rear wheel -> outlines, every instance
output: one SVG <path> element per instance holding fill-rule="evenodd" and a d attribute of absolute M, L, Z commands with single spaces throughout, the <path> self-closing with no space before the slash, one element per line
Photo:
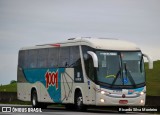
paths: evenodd
<path fill-rule="evenodd" d="M 83 99 L 82 94 L 83 93 L 79 92 L 76 94 L 75 101 L 76 109 L 79 111 L 86 111 L 86 107 L 83 103 Z"/>
<path fill-rule="evenodd" d="M 46 103 L 42 103 L 38 102 L 38 98 L 36 90 L 33 90 L 32 92 L 31 99 L 32 107 L 34 108 L 38 108 L 39 107 L 44 109 L 47 108 L 47 104 Z"/>

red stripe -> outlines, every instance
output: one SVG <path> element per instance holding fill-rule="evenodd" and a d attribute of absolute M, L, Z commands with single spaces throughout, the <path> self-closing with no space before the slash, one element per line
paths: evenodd
<path fill-rule="evenodd" d="M 60 44 L 50 44 L 51 46 L 60 47 Z"/>

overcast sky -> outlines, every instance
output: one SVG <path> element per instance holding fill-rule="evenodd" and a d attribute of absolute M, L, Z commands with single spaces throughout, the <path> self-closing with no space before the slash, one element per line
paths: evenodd
<path fill-rule="evenodd" d="M 21 47 L 26 46 L 31 46 L 39 44 L 51 43 L 65 40 L 69 38 L 76 37 L 103 37 L 116 38 L 133 42 L 137 44 L 142 50 L 144 52 L 150 55 L 155 60 L 160 59 L 160 0 L 42 0 L 0 0 L 0 84 L 7 84 L 12 80 L 16 80 L 17 72 L 17 65 L 18 51 Z"/>

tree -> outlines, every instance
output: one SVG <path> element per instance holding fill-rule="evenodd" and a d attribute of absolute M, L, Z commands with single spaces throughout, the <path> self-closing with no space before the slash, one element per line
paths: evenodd
<path fill-rule="evenodd" d="M 17 81 L 16 80 L 12 80 L 11 79 L 10 84 L 17 83 Z"/>

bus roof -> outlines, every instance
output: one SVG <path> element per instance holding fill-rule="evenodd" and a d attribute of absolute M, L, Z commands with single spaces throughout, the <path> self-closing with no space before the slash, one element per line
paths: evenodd
<path fill-rule="evenodd" d="M 20 50 L 35 49 L 43 48 L 56 47 L 62 47 L 69 46 L 86 45 L 96 49 L 113 50 L 123 50 L 123 51 L 125 50 L 130 51 L 130 50 L 134 51 L 135 50 L 140 50 L 135 44 L 130 42 L 116 39 L 108 38 L 97 38 L 85 37 L 82 37 L 78 38 L 71 38 L 66 41 L 57 43 L 47 44 L 37 45 L 33 47 L 25 47 Z"/>

